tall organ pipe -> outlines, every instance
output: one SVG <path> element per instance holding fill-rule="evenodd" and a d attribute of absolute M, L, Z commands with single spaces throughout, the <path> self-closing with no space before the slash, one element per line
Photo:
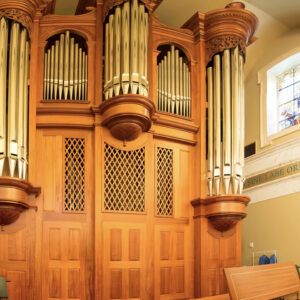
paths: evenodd
<path fill-rule="evenodd" d="M 238 46 L 237 48 L 224 50 L 222 54 L 216 54 L 213 58 L 212 65 L 207 68 L 207 88 L 208 110 L 208 158 L 207 165 L 208 195 L 231 194 L 242 193 L 243 185 L 243 178 L 242 169 L 243 165 L 244 135 L 244 93 L 243 56 L 240 52 Z"/>
<path fill-rule="evenodd" d="M 45 55 L 44 80 L 44 100 L 87 100 L 87 53 L 79 44 L 78 37 L 71 35 L 70 31 L 66 31 L 65 33 L 60 34 L 54 42 L 46 48 Z"/>
<path fill-rule="evenodd" d="M 6 148 L 7 150 L 7 137 L 6 132 L 7 120 L 6 116 L 7 98 L 6 90 L 7 80 L 6 76 L 7 72 L 7 61 L 8 39 L 8 23 L 5 18 L 1 18 L 0 23 L 0 176 L 4 175 L 3 174 L 4 164 L 7 153 Z"/>
<path fill-rule="evenodd" d="M 114 12 L 109 15 L 105 28 L 105 46 L 104 91 L 104 97 L 106 100 L 112 97 L 122 94 L 139 94 L 144 96 L 148 96 L 148 43 L 148 14 L 143 3 L 139 3 L 138 0 L 132 0 L 126 2 L 120 6 L 116 7 Z"/>
<path fill-rule="evenodd" d="M 29 46 L 27 29 L 23 28 L 18 22 L 2 17 L 0 20 L 0 176 L 8 176 L 26 179 L 27 169 L 27 157 L 28 151 L 27 147 L 28 129 L 28 87 L 29 65 Z M 8 61 L 9 63 L 9 71 L 8 68 Z M 46 59 L 48 63 L 48 57 Z M 8 70 L 8 76 L 6 75 Z"/>

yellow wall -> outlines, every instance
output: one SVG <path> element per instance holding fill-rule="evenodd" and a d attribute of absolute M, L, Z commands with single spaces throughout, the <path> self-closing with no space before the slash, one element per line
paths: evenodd
<path fill-rule="evenodd" d="M 285 196 L 252 204 L 249 205 L 247 210 L 248 216 L 243 220 L 242 231 L 242 265 L 248 265 L 252 264 L 252 249 L 249 248 L 249 243 L 254 241 L 254 251 L 269 250 L 278 250 L 278 262 L 292 261 L 300 266 L 300 192 Z"/>

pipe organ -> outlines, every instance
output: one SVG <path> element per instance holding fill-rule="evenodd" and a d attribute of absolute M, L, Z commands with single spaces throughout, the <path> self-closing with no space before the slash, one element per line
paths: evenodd
<path fill-rule="evenodd" d="M 110 13 L 105 24 L 105 55 L 104 90 L 105 100 L 123 94 L 138 94 L 148 96 L 148 46 L 148 14 L 144 4 L 137 1 L 139 0 L 132 0 L 122 3 L 124 5 L 116 6 L 113 12 Z"/>
<path fill-rule="evenodd" d="M 12 177 L 16 177 L 26 179 L 27 173 L 27 155 L 28 151 L 27 147 L 28 131 L 28 87 L 29 65 L 29 53 L 30 51 L 27 30 L 20 23 L 10 20 L 3 16 L 0 21 L 0 64 L 1 104 L 0 117 L 1 121 L 0 134 L 0 175 L 3 176 L 7 175 Z"/>
<path fill-rule="evenodd" d="M 187 117 L 191 117 L 190 107 L 191 109 L 190 84 L 190 73 L 186 56 L 179 49 L 175 49 L 175 45 L 171 45 L 169 52 L 167 49 L 165 54 L 163 53 L 158 57 L 159 61 L 157 67 L 157 81 L 158 85 L 157 94 L 157 108 L 158 110 Z"/>
<path fill-rule="evenodd" d="M 106 299 L 191 299 L 228 292 L 222 269 L 241 265 L 241 224 L 249 198 L 242 194 L 243 181 L 244 111 L 244 87 L 243 69 L 247 46 L 255 40 L 257 18 L 239 2 L 233 2 L 224 8 L 205 13 L 197 12 L 179 28 L 172 28 L 161 23 L 154 12 L 162 0 L 79 0 L 76 16 L 54 15 L 55 0 L 0 0 L 0 227 L 0 275 L 9 280 L 8 287 L 9 299 L 16 300 L 79 299 L 83 300 Z"/>
<path fill-rule="evenodd" d="M 244 82 L 243 71 L 244 59 L 242 54 L 238 47 L 224 50 L 222 54 L 216 54 L 213 58 L 212 65 L 207 68 L 207 91 L 208 113 L 208 162 L 207 166 L 208 174 L 208 195 L 231 194 L 242 194 L 243 186 L 243 178 L 242 173 L 244 150 L 244 113 Z"/>
<path fill-rule="evenodd" d="M 70 34 L 70 30 L 51 38 L 51 41 L 49 41 L 45 52 L 44 71 L 44 91 L 43 96 L 45 100 L 87 100 L 87 67 L 88 57 L 84 40 L 80 37 L 76 35 Z"/>

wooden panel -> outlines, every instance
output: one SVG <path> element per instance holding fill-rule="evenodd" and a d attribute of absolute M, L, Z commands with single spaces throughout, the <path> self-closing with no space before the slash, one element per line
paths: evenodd
<path fill-rule="evenodd" d="M 69 269 L 68 272 L 68 298 L 73 299 L 80 299 L 80 290 L 81 292 L 80 285 L 80 269 Z"/>
<path fill-rule="evenodd" d="M 112 269 L 111 272 L 111 281 L 110 279 L 111 285 L 110 293 L 111 295 L 111 299 L 121 299 L 122 297 L 122 270 L 120 269 Z"/>
<path fill-rule="evenodd" d="M 43 159 L 42 163 L 44 164 L 44 170 L 48 171 L 44 173 L 43 186 L 42 190 L 44 197 L 44 211 L 53 211 L 61 209 L 58 204 L 62 197 L 62 178 L 63 174 L 62 169 L 62 136 L 43 136 L 43 146 L 41 150 L 43 151 Z"/>
<path fill-rule="evenodd" d="M 215 269 L 209 269 L 207 273 L 207 284 L 208 296 L 211 296 L 219 294 L 219 269 L 217 268 Z"/>
<path fill-rule="evenodd" d="M 17 261 L 25 261 L 26 259 L 26 252 L 25 233 L 25 229 L 21 230 L 16 233 L 8 235 L 8 260 Z"/>
<path fill-rule="evenodd" d="M 171 292 L 171 268 L 169 267 L 165 267 L 160 269 L 160 294 L 162 295 L 166 294 L 170 294 Z"/>
<path fill-rule="evenodd" d="M 179 260 L 183 260 L 184 258 L 184 232 L 176 232 L 176 259 Z"/>
<path fill-rule="evenodd" d="M 207 260 L 208 258 L 207 264 L 209 268 L 219 268 L 220 264 L 220 239 L 208 233 L 207 236 Z"/>
<path fill-rule="evenodd" d="M 129 298 L 140 298 L 140 270 L 138 269 L 130 269 L 128 270 L 129 274 Z"/>
<path fill-rule="evenodd" d="M 178 204 L 177 208 L 176 213 L 179 217 L 186 217 L 189 215 L 190 201 L 191 200 L 190 195 L 190 183 L 191 185 L 190 176 L 190 168 L 188 167 L 190 164 L 190 155 L 189 151 L 184 150 L 180 150 L 179 153 L 179 180 L 175 183 L 179 184 L 177 185 L 179 198 L 178 199 Z"/>
<path fill-rule="evenodd" d="M 52 260 L 60 260 L 61 258 L 62 245 L 60 244 L 62 243 L 61 236 L 61 229 L 59 228 L 51 228 L 49 231 L 49 259 Z"/>
<path fill-rule="evenodd" d="M 180 299 L 192 297 L 192 271 L 191 269 L 192 265 L 188 259 L 191 258 L 189 234 L 188 226 L 182 225 L 169 224 L 167 225 L 156 225 L 155 230 L 155 272 L 154 279 L 155 299 Z"/>
<path fill-rule="evenodd" d="M 111 236 L 110 234 L 111 240 L 111 245 L 110 243 L 111 250 L 110 248 L 111 254 L 111 261 L 118 261 L 122 260 L 122 240 L 121 242 L 122 237 L 122 233 L 121 229 L 111 229 Z"/>
<path fill-rule="evenodd" d="M 86 241 L 84 238 L 84 225 L 80 223 L 70 222 L 57 222 L 49 221 L 44 223 L 43 259 L 44 271 L 47 275 L 43 279 L 43 299 L 78 299 L 85 300 L 86 296 L 85 275 L 86 277 L 85 265 L 86 249 Z"/>
<path fill-rule="evenodd" d="M 61 274 L 61 269 L 55 268 L 57 269 L 49 269 L 48 271 L 48 275 L 49 293 L 49 298 L 61 298 L 62 296 L 62 292 L 61 279 L 62 281 Z"/>
<path fill-rule="evenodd" d="M 68 254 L 68 259 L 71 260 L 80 260 L 81 239 L 81 237 L 80 230 L 78 229 L 70 228 L 69 231 Z"/>
<path fill-rule="evenodd" d="M 11 281 L 11 282 L 7 284 L 7 289 L 9 297 L 9 299 L 14 300 L 21 300 L 26 299 L 26 274 L 25 272 L 15 271 L 8 271 L 6 275 L 7 280 Z"/>
<path fill-rule="evenodd" d="M 140 260 L 140 231 L 141 230 L 131 229 L 129 231 L 129 260 L 134 261 Z"/>
<path fill-rule="evenodd" d="M 160 235 L 160 259 L 163 260 L 168 260 L 170 259 L 171 243 L 171 233 L 169 232 L 161 232 Z"/>
<path fill-rule="evenodd" d="M 112 299 L 146 299 L 146 229 L 146 225 L 141 223 L 121 222 L 104 222 L 104 228 L 103 261 L 103 274 L 102 278 L 104 287 L 103 291 L 103 295 L 101 299 L 105 300 Z M 123 219 L 128 221 L 138 217 L 129 216 L 123 216 Z M 121 216 L 116 216 L 117 221 L 121 219 Z M 117 258 L 117 260 L 112 260 L 112 258 Z"/>
<path fill-rule="evenodd" d="M 182 266 L 183 267 L 179 266 L 181 267 L 175 267 L 175 289 L 176 293 L 184 293 L 184 267 Z"/>

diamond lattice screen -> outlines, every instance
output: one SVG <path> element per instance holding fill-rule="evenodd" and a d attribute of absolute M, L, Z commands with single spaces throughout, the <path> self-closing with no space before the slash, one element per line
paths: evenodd
<path fill-rule="evenodd" d="M 85 211 L 85 140 L 82 138 L 66 138 L 65 141 L 65 194 L 64 211 Z"/>
<path fill-rule="evenodd" d="M 166 216 L 173 216 L 173 150 L 171 149 L 158 147 L 157 150 L 157 215 Z"/>
<path fill-rule="evenodd" d="M 105 143 L 104 154 L 104 209 L 111 211 L 120 211 L 141 212 L 145 211 L 145 147 L 135 150 L 128 151 L 117 149 Z"/>

